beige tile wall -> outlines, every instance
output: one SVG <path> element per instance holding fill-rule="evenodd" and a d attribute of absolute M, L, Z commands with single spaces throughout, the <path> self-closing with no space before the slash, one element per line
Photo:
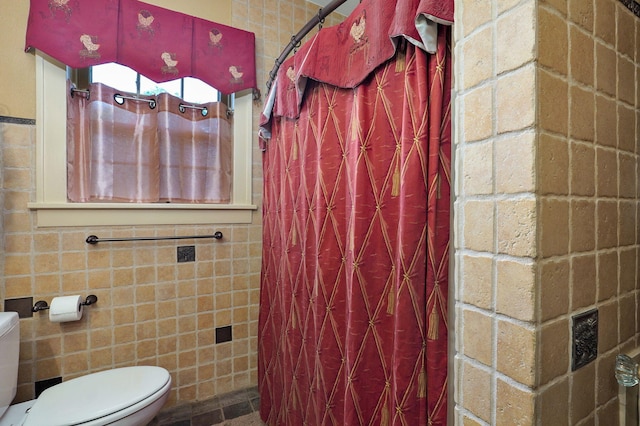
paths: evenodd
<path fill-rule="evenodd" d="M 617 385 L 613 376 L 614 355 L 638 344 L 638 229 L 637 225 L 639 161 L 637 149 L 639 69 L 638 49 L 640 21 L 616 0 L 582 0 L 500 1 L 490 2 L 456 1 L 456 136 L 457 198 L 455 202 L 456 286 L 455 424 L 533 424 L 540 425 L 591 424 L 606 425 L 617 424 Z M 598 359 L 575 372 L 571 371 L 571 316 L 594 308 L 599 310 Z"/>
<path fill-rule="evenodd" d="M 17 402 L 34 397 L 33 381 L 59 376 L 65 379 L 109 368 L 139 364 L 161 365 L 170 370 L 174 383 L 169 405 L 207 399 L 215 395 L 257 384 L 257 328 L 261 255 L 261 211 L 257 210 L 250 225 L 224 226 L 180 226 L 77 228 L 37 228 L 27 202 L 35 199 L 34 168 L 35 125 L 0 123 L 0 141 L 2 165 L 0 200 L 4 201 L 1 223 L 3 252 L 0 261 L 4 271 L 0 280 L 0 299 L 28 297 L 50 301 L 52 297 L 67 294 L 98 295 L 98 304 L 87 308 L 80 322 L 54 324 L 48 321 L 46 311 L 21 321 L 21 356 Z M 318 12 L 318 8 L 303 1 L 233 0 L 233 25 L 256 33 L 259 87 L 263 89 L 274 60 L 296 31 Z M 224 240 L 190 240 L 162 242 L 111 243 L 92 246 L 85 243 L 86 236 L 114 237 L 210 234 L 219 230 L 224 233 Z M 262 177 L 261 156 L 257 142 L 257 126 L 261 105 L 254 107 L 253 198 L 255 204 L 261 205 Z M 188 263 L 176 263 L 176 247 L 180 245 L 195 245 L 197 261 Z M 215 345 L 215 327 L 233 325 L 233 342 Z M 21 45 L 2 45 L 0 49 L 23 49 Z M 340 18 L 331 16 L 324 25 L 336 24 Z"/>
<path fill-rule="evenodd" d="M 455 424 L 532 424 L 535 418 L 535 392 L 537 345 L 536 310 L 537 284 L 536 275 L 538 206 L 535 192 L 537 143 L 536 122 L 535 1 L 492 2 L 489 8 L 485 1 L 456 2 L 455 48 L 456 100 L 456 193 L 454 226 L 455 240 L 456 322 L 455 373 Z"/>
<path fill-rule="evenodd" d="M 25 207 L 29 198 L 34 196 L 32 170 L 34 127 L 29 125 L 5 124 L 0 127 L 0 142 L 3 148 L 4 166 L 4 239 L 3 298 L 32 297 L 49 301 L 55 296 L 69 294 L 98 295 L 98 304 L 86 308 L 82 321 L 60 324 L 50 323 L 46 312 L 34 314 L 34 319 L 21 319 L 21 358 L 17 401 L 33 398 L 33 381 L 61 376 L 65 379 L 108 368 L 139 364 L 161 365 L 170 371 L 174 381 L 171 403 L 205 399 L 214 395 L 253 385 L 256 381 L 256 346 L 261 240 L 260 213 L 256 213 L 252 224 L 231 226 L 180 226 L 77 228 L 35 228 L 33 214 Z M 103 243 L 93 246 L 85 243 L 86 236 L 114 237 L 212 234 L 219 230 L 225 235 L 222 241 L 205 239 L 162 242 L 137 242 Z M 176 246 L 195 245 L 197 262 L 176 263 Z M 215 345 L 215 327 L 233 326 L 233 342 Z M 260 201 L 260 188 L 256 185 L 254 199 Z"/>
<path fill-rule="evenodd" d="M 456 185 L 455 224 L 456 300 L 455 415 L 457 424 L 566 424 L 603 422 L 615 416 L 615 386 L 611 374 L 614 354 L 636 344 L 637 197 L 636 102 L 638 21 L 614 0 L 493 1 L 490 6 L 478 0 L 456 2 L 455 50 L 456 76 Z M 224 242 L 196 241 L 198 262 L 175 264 L 175 243 L 143 243 L 86 247 L 85 235 L 152 235 L 210 233 L 214 227 L 153 227 L 89 229 L 36 229 L 26 203 L 33 195 L 32 157 L 34 127 L 5 123 L 0 131 L 3 165 L 3 276 L 0 297 L 48 298 L 65 293 L 96 293 L 101 301 L 88 311 L 83 322 L 55 326 L 40 317 L 24 321 L 19 399 L 32 397 L 32 381 L 59 375 L 70 377 L 114 366 L 148 362 L 169 367 L 175 380 L 172 405 L 256 384 L 256 334 L 260 248 L 260 214 L 251 225 L 218 228 L 230 237 Z M 284 44 L 318 9 L 301 1 L 233 0 L 234 26 L 256 32 L 260 87 Z M 599 360 L 573 374 L 570 370 L 570 316 L 596 306 L 600 314 Z M 234 323 L 234 343 L 213 345 L 213 328 Z M 254 202 L 260 203 L 261 177 L 260 152 L 254 151 Z"/>

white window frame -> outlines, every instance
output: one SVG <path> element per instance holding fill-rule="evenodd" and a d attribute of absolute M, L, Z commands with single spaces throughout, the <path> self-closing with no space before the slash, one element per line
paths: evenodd
<path fill-rule="evenodd" d="M 258 207 L 252 203 L 252 95 L 250 90 L 236 93 L 234 106 L 233 169 L 232 200 L 231 204 L 130 203 L 72 203 L 67 200 L 66 135 L 66 67 L 61 63 L 37 50 L 35 59 L 36 65 L 36 201 L 28 204 L 29 208 L 37 212 L 37 227 L 60 226 L 135 225 L 224 224 L 244 224 L 252 222 L 252 214 Z"/>

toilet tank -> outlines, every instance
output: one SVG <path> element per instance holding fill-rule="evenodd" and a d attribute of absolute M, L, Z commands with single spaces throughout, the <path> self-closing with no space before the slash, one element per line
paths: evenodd
<path fill-rule="evenodd" d="M 0 312 L 0 417 L 2 416 L 15 397 L 17 385 L 17 379 L 19 360 L 19 352 L 20 338 L 18 314 L 15 312 Z"/>

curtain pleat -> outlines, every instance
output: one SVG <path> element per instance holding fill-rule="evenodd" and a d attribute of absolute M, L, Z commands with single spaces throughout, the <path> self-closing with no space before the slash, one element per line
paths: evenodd
<path fill-rule="evenodd" d="M 276 112 L 298 107 L 277 104 L 289 100 L 297 102 L 295 82 L 279 85 L 274 115 L 271 119 L 271 136 L 264 158 L 263 255 L 259 325 L 259 382 L 262 418 L 270 425 L 446 425 L 447 328 L 450 156 L 450 76 L 449 27 L 439 27 L 438 51 L 433 56 L 410 44 L 403 44 L 393 58 L 377 68 L 355 88 L 342 88 L 308 79 L 297 115 L 289 117 Z"/>

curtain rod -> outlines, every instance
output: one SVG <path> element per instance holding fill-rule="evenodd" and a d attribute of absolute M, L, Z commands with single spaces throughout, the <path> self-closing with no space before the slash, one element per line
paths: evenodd
<path fill-rule="evenodd" d="M 219 230 L 212 235 L 179 236 L 146 237 L 115 238 L 100 238 L 94 235 L 87 236 L 86 243 L 91 244 L 96 244 L 100 242 L 112 242 L 135 241 L 147 241 L 168 240 L 191 239 L 199 239 L 206 238 L 223 239 L 223 234 Z"/>
<path fill-rule="evenodd" d="M 270 77 L 267 83 L 267 91 L 269 91 L 277 75 L 278 69 L 293 49 L 301 43 L 301 41 L 314 27 L 323 22 L 326 17 L 341 5 L 345 3 L 348 0 L 333 0 L 325 8 L 320 8 L 318 14 L 308 21 L 306 25 L 292 37 L 290 42 L 284 49 L 280 55 L 275 61 L 275 65 L 274 66 L 269 74 Z"/>
<path fill-rule="evenodd" d="M 121 106 L 125 100 L 131 100 L 145 102 L 149 103 L 149 108 L 154 109 L 157 104 L 156 99 L 149 99 L 138 97 L 125 96 L 121 94 L 117 93 L 113 97 L 115 102 Z M 178 108 L 181 113 L 185 113 L 187 108 L 191 109 L 200 110 L 202 116 L 207 116 L 208 112 L 208 108 L 199 106 L 186 104 L 180 102 Z M 70 93 L 71 97 L 74 97 L 74 93 L 82 93 L 88 101 L 90 98 L 90 89 L 78 89 L 71 86 Z M 228 117 L 233 114 L 233 109 L 227 109 L 227 115 Z"/>

